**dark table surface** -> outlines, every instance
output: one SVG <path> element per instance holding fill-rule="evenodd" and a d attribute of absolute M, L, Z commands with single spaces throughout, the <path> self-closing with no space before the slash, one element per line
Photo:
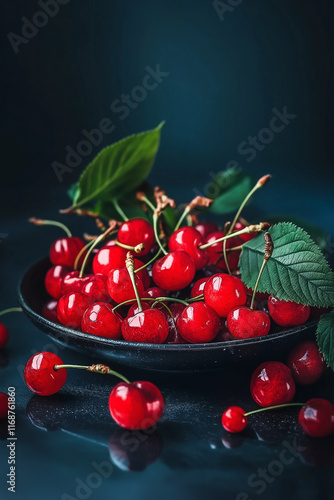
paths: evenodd
<path fill-rule="evenodd" d="M 140 433 L 130 433 L 119 428 L 109 416 L 107 401 L 114 380 L 106 376 L 69 370 L 66 386 L 56 395 L 46 398 L 35 397 L 25 386 L 22 375 L 24 364 L 33 353 L 43 350 L 54 350 L 67 363 L 89 364 L 92 360 L 72 351 L 58 346 L 29 322 L 20 312 L 2 318 L 12 333 L 7 349 L 0 353 L 0 392 L 15 386 L 17 400 L 16 499 L 111 499 L 124 500 L 217 498 L 244 500 L 258 498 L 282 499 L 286 498 L 319 499 L 333 498 L 334 436 L 326 439 L 310 439 L 298 429 L 296 408 L 251 416 L 249 429 L 241 435 L 230 435 L 222 430 L 220 420 L 222 412 L 229 404 L 239 404 L 248 409 L 257 407 L 250 397 L 249 382 L 252 368 L 236 364 L 236 369 L 212 373 L 180 374 L 136 371 L 123 367 L 122 372 L 132 379 L 147 379 L 157 384 L 165 397 L 166 410 L 156 429 Z M 60 190 L 50 193 L 50 203 L 36 213 L 20 213 L 3 221 L 3 232 L 7 234 L 1 245 L 2 278 L 1 289 L 1 309 L 15 305 L 16 285 L 24 270 L 47 253 L 48 246 L 57 233 L 51 228 L 32 228 L 26 221 L 29 215 L 55 218 L 55 208 L 65 203 Z M 303 401 L 315 396 L 326 397 L 334 401 L 332 372 L 311 387 L 298 388 L 295 401 Z M 4 439 L 1 445 L 1 499 L 13 498 L 6 488 L 8 448 Z M 326 229 L 333 232 L 332 218 L 324 203 L 319 203 L 317 215 Z M 307 188 L 298 196 L 305 201 L 305 212 L 311 212 L 321 194 L 310 196 L 311 188 Z M 2 422 L 1 437 L 6 438 L 6 425 Z M 80 231 L 84 224 L 81 220 L 77 224 Z M 330 243 L 326 252 L 330 258 Z"/>

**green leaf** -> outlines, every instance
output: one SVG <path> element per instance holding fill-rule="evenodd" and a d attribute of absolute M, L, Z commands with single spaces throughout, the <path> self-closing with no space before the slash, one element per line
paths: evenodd
<path fill-rule="evenodd" d="M 318 324 L 317 331 L 317 340 L 318 346 L 324 357 L 328 366 L 334 370 L 334 311 L 329 312 L 331 313 L 327 313 L 322 316 Z"/>
<path fill-rule="evenodd" d="M 229 213 L 237 210 L 244 199 L 249 192 L 252 186 L 251 178 L 242 171 L 242 169 L 232 167 L 219 173 L 213 180 L 206 189 L 206 195 L 214 199 L 215 201 L 212 205 L 209 210 L 211 213 L 220 214 Z"/>
<path fill-rule="evenodd" d="M 306 231 L 319 247 L 322 251 L 326 247 L 327 243 L 327 235 L 325 231 L 317 226 L 309 223 L 298 217 L 292 217 L 288 215 L 272 215 L 268 216 L 265 216 L 265 220 L 273 224 L 276 224 L 282 221 L 290 222 L 298 226 L 303 227 L 305 231 Z"/>
<path fill-rule="evenodd" d="M 273 226 L 269 230 L 275 246 L 272 257 L 268 262 L 260 281 L 258 291 L 269 293 L 282 300 L 291 301 L 317 307 L 329 307 L 334 305 L 334 275 L 320 250 L 305 231 L 291 223 L 284 222 Z M 263 261 L 264 251 L 264 239 L 262 234 L 244 244 L 240 261 L 241 277 L 246 286 L 253 288 Z"/>
<path fill-rule="evenodd" d="M 152 130 L 138 134 L 130 136 L 103 149 L 87 167 L 81 175 L 75 187 L 71 193 L 73 204 L 72 208 L 78 207 L 95 200 L 106 202 L 110 202 L 114 199 L 118 199 L 135 189 L 148 175 L 153 164 L 159 146 L 160 134 L 163 122 L 158 127 Z"/>

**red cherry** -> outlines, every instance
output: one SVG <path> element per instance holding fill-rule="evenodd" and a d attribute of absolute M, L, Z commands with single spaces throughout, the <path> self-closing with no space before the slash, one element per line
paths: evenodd
<path fill-rule="evenodd" d="M 55 300 L 49 300 L 43 307 L 42 312 L 42 316 L 49 320 L 53 322 L 58 323 L 57 308 L 57 304 L 59 303 Z"/>
<path fill-rule="evenodd" d="M 50 268 L 47 273 L 45 277 L 45 288 L 49 295 L 56 299 L 60 298 L 62 294 L 62 280 L 67 274 L 71 272 L 71 268 L 58 265 Z"/>
<path fill-rule="evenodd" d="M 176 326 L 177 321 L 182 312 L 185 308 L 184 304 L 176 302 L 168 305 L 169 308 L 173 316 L 173 318 L 168 314 L 167 319 L 169 326 L 169 331 L 168 336 L 165 343 L 170 344 L 185 344 L 189 342 L 182 338 L 177 329 Z"/>
<path fill-rule="evenodd" d="M 204 222 L 196 225 L 195 228 L 201 235 L 204 238 L 210 234 L 219 230 L 219 229 L 218 225 L 212 222 Z"/>
<path fill-rule="evenodd" d="M 145 268 L 139 271 L 140 272 L 134 273 L 141 279 L 145 290 L 148 288 L 149 288 L 151 280 L 149 274 L 147 270 L 147 268 Z M 138 259 L 134 258 L 134 268 L 135 270 L 138 269 L 144 265 L 142 261 Z"/>
<path fill-rule="evenodd" d="M 237 238 L 239 238 L 245 242 L 249 241 L 258 235 L 258 233 L 246 233 L 241 235 Z M 234 232 L 240 231 L 241 230 L 245 228 L 246 226 L 240 222 L 235 223 Z"/>
<path fill-rule="evenodd" d="M 310 313 L 310 307 L 300 304 L 293 302 L 280 300 L 270 295 L 268 301 L 268 307 L 269 313 L 271 317 L 278 325 L 283 326 L 295 326 L 300 325 L 306 322 L 309 317 Z"/>
<path fill-rule="evenodd" d="M 164 314 L 159 309 L 151 308 L 133 315 L 135 316 L 125 318 L 122 323 L 122 332 L 123 338 L 127 341 L 158 344 L 162 344 L 168 336 L 169 328 L 167 320 Z"/>
<path fill-rule="evenodd" d="M 172 234 L 169 240 L 169 247 L 170 251 L 182 250 L 189 254 L 193 261 L 195 265 L 196 270 L 200 270 L 208 264 L 210 256 L 208 250 L 200 250 L 198 247 L 203 244 L 204 244 L 204 240 L 198 231 L 193 227 L 181 227 L 176 231 Z"/>
<path fill-rule="evenodd" d="M 209 255 L 209 263 L 214 264 L 221 269 L 227 270 L 225 262 L 222 256 L 223 248 L 223 241 L 218 243 L 214 244 L 207 248 Z M 229 265 L 231 271 L 235 269 L 238 265 L 241 251 L 234 251 L 227 254 L 227 258 Z M 216 240 L 225 236 L 225 233 L 221 231 L 217 231 L 212 233 L 205 238 L 205 243 L 211 243 Z M 237 237 L 226 240 L 226 249 L 232 248 L 239 245 L 244 242 Z"/>
<path fill-rule="evenodd" d="M 107 276 L 112 269 L 124 267 L 126 258 L 127 251 L 120 247 L 114 244 L 111 246 L 106 246 L 100 249 L 93 259 L 93 272 L 96 274 L 103 274 Z"/>
<path fill-rule="evenodd" d="M 291 402 L 295 394 L 295 384 L 290 371 L 287 366 L 280 362 L 270 361 L 272 362 L 265 362 L 259 365 L 252 374 L 250 387 L 252 396 L 255 402 L 261 406 L 264 407 L 288 403 Z"/>
<path fill-rule="evenodd" d="M 60 390 L 66 382 L 67 372 L 65 368 L 55 371 L 53 366 L 65 364 L 63 362 L 56 354 L 48 352 L 40 352 L 33 355 L 26 364 L 24 371 L 24 379 L 29 389 L 35 393 L 42 396 L 46 396 L 54 394 Z"/>
<path fill-rule="evenodd" d="M 153 246 L 155 242 L 155 238 L 153 229 L 151 225 L 147 220 L 140 218 L 136 218 L 127 221 L 123 223 L 119 229 L 118 234 L 118 242 L 134 247 L 141 243 L 145 243 L 145 249 L 135 255 L 147 255 Z"/>
<path fill-rule="evenodd" d="M 270 318 L 266 313 L 260 310 L 253 310 L 245 306 L 234 308 L 227 316 L 227 323 L 229 331 L 235 338 L 242 339 L 258 337 L 268 335 L 270 328 Z"/>
<path fill-rule="evenodd" d="M 9 340 L 9 332 L 6 326 L 2 323 L 0 323 L 0 349 L 4 348 L 7 344 Z"/>
<path fill-rule="evenodd" d="M 68 327 L 76 329 L 80 329 L 81 325 L 81 320 L 84 313 L 86 309 L 90 306 L 91 302 L 87 296 L 81 293 L 77 292 L 64 295 L 59 299 L 57 307 L 57 314 L 59 322 Z"/>
<path fill-rule="evenodd" d="M 158 287 L 156 287 L 146 288 L 142 296 L 144 298 L 159 298 L 168 296 L 166 291 L 165 291 Z"/>
<path fill-rule="evenodd" d="M 317 381 L 323 374 L 327 368 L 325 361 L 317 346 L 316 342 L 312 341 L 303 341 L 294 347 L 289 354 L 287 361 L 288 366 L 296 383 L 299 383 L 305 385 L 311 384 Z"/>
<path fill-rule="evenodd" d="M 226 317 L 231 310 L 236 307 L 245 305 L 247 298 L 246 288 L 240 279 L 226 274 L 215 274 L 207 282 L 204 289 L 204 298 L 206 303 L 211 307 L 222 317 Z"/>
<path fill-rule="evenodd" d="M 112 312 L 112 308 L 109 304 L 102 302 L 97 302 L 86 309 L 81 320 L 81 328 L 83 332 L 103 337 L 114 339 L 119 339 L 121 336 L 121 320 L 117 313 Z"/>
<path fill-rule="evenodd" d="M 131 317 L 135 315 L 140 312 L 139 309 L 139 307 L 137 303 L 134 303 L 129 309 L 128 314 L 127 312 L 127 317 Z M 143 311 L 149 309 L 150 309 L 150 304 L 146 302 L 143 301 L 141 305 Z"/>
<path fill-rule="evenodd" d="M 110 302 L 110 296 L 108 292 L 107 283 L 107 277 L 102 274 L 96 274 L 90 276 L 81 289 L 81 293 L 82 293 L 91 299 L 91 301 L 98 302 Z"/>
<path fill-rule="evenodd" d="M 53 265 L 60 265 L 69 267 L 73 268 L 74 264 L 79 252 L 85 247 L 85 242 L 80 239 L 81 238 L 71 236 L 58 239 L 51 246 L 49 252 L 50 259 Z M 85 258 L 83 254 L 82 259 Z"/>
<path fill-rule="evenodd" d="M 220 328 L 220 319 L 217 313 L 213 309 L 203 302 L 194 302 L 183 310 L 177 321 L 177 330 L 184 339 L 193 344 L 198 343 L 209 342 L 215 338 Z"/>
<path fill-rule="evenodd" d="M 222 416 L 222 424 L 225 429 L 229 432 L 236 433 L 240 432 L 246 428 L 249 419 L 245 415 L 246 412 L 240 407 L 236 406 L 231 406 L 225 410 Z"/>
<path fill-rule="evenodd" d="M 3 419 L 8 418 L 8 412 L 9 398 L 8 394 L 7 394 L 0 392 L 0 420 Z"/>
<path fill-rule="evenodd" d="M 137 430 L 151 428 L 161 418 L 164 408 L 164 401 L 161 393 L 155 385 L 149 382 L 141 381 L 137 381 L 130 384 L 123 382 L 116 385 L 111 392 L 109 399 L 109 409 L 112 417 L 121 427 L 132 430 L 137 429 Z"/>
<path fill-rule="evenodd" d="M 118 304 L 125 301 L 136 298 L 135 294 L 129 274 L 126 268 L 118 268 L 112 270 L 109 274 L 107 284 L 109 294 L 112 299 Z M 141 297 L 144 291 L 144 287 L 142 281 L 139 276 L 135 275 L 135 281 L 137 288 L 139 296 Z"/>
<path fill-rule="evenodd" d="M 309 435 L 313 437 L 325 437 L 331 435 L 334 429 L 334 406 L 327 400 L 320 398 L 315 398 L 308 401 L 301 409 L 299 413 L 299 423 L 304 431 Z"/>
<path fill-rule="evenodd" d="M 193 286 L 191 292 L 191 298 L 193 298 L 203 294 L 204 288 L 206 284 L 209 279 L 209 277 L 204 277 L 206 278 L 202 278 L 196 281 Z"/>
<path fill-rule="evenodd" d="M 174 291 L 182 289 L 189 285 L 193 279 L 196 271 L 194 263 L 190 256 L 185 251 L 180 250 L 178 251 L 171 252 L 160 259 L 156 261 L 152 269 L 152 277 L 155 283 L 161 288 L 168 291 Z"/>
<path fill-rule="evenodd" d="M 80 278 L 79 276 L 80 272 L 81 271 L 71 271 L 63 277 L 62 283 L 61 286 L 61 295 L 69 294 L 70 293 L 81 292 L 84 286 L 90 279 L 92 275 L 87 275 Z"/>

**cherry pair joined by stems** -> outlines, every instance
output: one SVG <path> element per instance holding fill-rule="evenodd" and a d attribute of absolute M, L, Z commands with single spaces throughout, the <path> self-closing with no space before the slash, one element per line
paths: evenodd
<path fill-rule="evenodd" d="M 146 381 L 137 381 L 132 383 L 122 375 L 110 369 L 106 366 L 100 364 L 89 366 L 69 365 L 65 365 L 59 357 L 53 353 L 45 352 L 40 352 L 32 356 L 28 361 L 24 370 L 24 378 L 29 389 L 40 396 L 48 396 L 57 393 L 64 385 L 66 381 L 68 368 L 84 369 L 92 372 L 113 375 L 123 380 L 113 388 L 109 397 L 109 408 L 112 418 L 122 427 L 129 429 L 145 429 L 153 426 L 162 416 L 164 409 L 164 400 L 160 391 L 154 384 Z M 2 400 L 0 396 L 0 405 Z"/>

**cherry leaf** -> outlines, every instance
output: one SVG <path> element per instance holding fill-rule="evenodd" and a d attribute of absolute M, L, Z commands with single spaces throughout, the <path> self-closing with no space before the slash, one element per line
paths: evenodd
<path fill-rule="evenodd" d="M 321 318 L 318 324 L 317 331 L 317 341 L 319 349 L 323 355 L 328 366 L 334 370 L 334 311 L 324 314 Z"/>

